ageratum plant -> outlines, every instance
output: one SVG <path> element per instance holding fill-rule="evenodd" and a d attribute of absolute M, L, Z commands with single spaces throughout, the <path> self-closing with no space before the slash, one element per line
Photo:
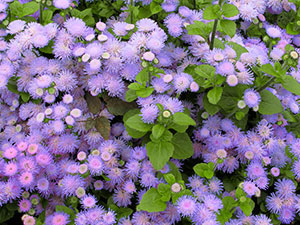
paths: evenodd
<path fill-rule="evenodd" d="M 298 183 L 300 179 L 300 118 L 299 114 L 300 84 L 299 60 L 300 48 L 300 2 L 296 0 L 217 0 L 115 0 L 74 1 L 68 0 L 0 0 L 0 220 L 0 224 L 49 225 L 169 225 L 173 224 L 230 225 L 261 225 L 298 224 L 300 220 L 300 197 Z"/>

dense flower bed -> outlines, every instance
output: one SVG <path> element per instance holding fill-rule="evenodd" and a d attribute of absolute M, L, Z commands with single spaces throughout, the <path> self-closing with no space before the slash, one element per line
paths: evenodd
<path fill-rule="evenodd" d="M 300 126 L 299 107 L 300 85 L 299 59 L 300 49 L 300 2 L 296 0 L 217 0 L 136 0 L 118 1 L 98 0 L 92 1 L 50 0 L 26 1 L 0 0 L 0 207 L 0 224 L 21 213 L 22 217 L 15 223 L 29 225 L 63 225 L 67 224 L 86 225 L 165 225 L 169 224 L 240 225 L 296 224 L 300 222 L 300 198 L 298 184 L 300 177 Z"/>

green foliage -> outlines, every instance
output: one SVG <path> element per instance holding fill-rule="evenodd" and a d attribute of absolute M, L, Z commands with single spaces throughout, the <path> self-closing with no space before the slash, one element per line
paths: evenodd
<path fill-rule="evenodd" d="M 26 92 L 20 92 L 20 96 L 21 98 L 24 102 L 28 102 L 30 98 L 30 94 Z"/>
<path fill-rule="evenodd" d="M 157 124 L 153 126 L 152 129 L 152 134 L 155 139 L 159 139 L 163 134 L 165 130 L 165 127 L 164 126 L 160 124 Z"/>
<path fill-rule="evenodd" d="M 126 92 L 125 96 L 125 100 L 128 102 L 132 102 L 133 101 L 138 97 L 135 90 L 131 89 L 130 89 Z"/>
<path fill-rule="evenodd" d="M 236 190 L 235 195 L 238 200 L 238 204 L 241 209 L 245 214 L 246 216 L 250 216 L 255 206 L 255 205 L 254 201 L 250 198 L 246 197 L 247 195 L 242 189 L 238 187 Z"/>
<path fill-rule="evenodd" d="M 161 199 L 162 195 L 159 193 L 157 189 L 153 188 L 151 188 L 144 194 L 140 203 L 137 207 L 137 209 L 138 211 L 143 210 L 149 212 L 158 212 L 163 211 L 165 210 L 167 206 L 166 202 L 162 201 Z"/>
<path fill-rule="evenodd" d="M 178 125 L 181 126 L 186 126 L 190 125 L 195 126 L 196 124 L 194 120 L 189 116 L 187 114 L 180 112 L 178 112 L 173 115 L 173 122 Z"/>
<path fill-rule="evenodd" d="M 235 5 L 231 4 L 229 4 L 225 3 L 222 7 L 222 13 L 224 17 L 228 18 L 233 17 L 239 14 L 239 10 L 238 9 Z"/>
<path fill-rule="evenodd" d="M 126 127 L 126 130 L 131 137 L 136 138 L 140 138 L 144 136 L 147 132 L 148 131 L 139 131 L 133 128 L 129 128 L 131 127 L 129 125 L 128 127 L 126 121 L 130 118 L 135 115 L 137 115 L 141 112 L 137 109 L 133 110 L 131 110 L 126 113 L 125 114 L 123 118 L 125 129 Z"/>
<path fill-rule="evenodd" d="M 34 13 L 39 10 L 39 3 L 32 1 L 22 4 L 18 1 L 16 0 L 10 4 L 10 8 L 12 16 L 17 16 L 15 17 L 21 18 L 26 16 L 31 15 Z"/>
<path fill-rule="evenodd" d="M 137 19 L 148 18 L 162 11 L 161 5 L 161 1 L 152 1 L 150 4 L 140 8 L 137 11 Z"/>
<path fill-rule="evenodd" d="M 144 68 L 144 69 L 140 71 L 136 77 L 136 81 L 137 81 L 142 84 L 147 83 L 145 82 L 149 81 L 149 72 L 147 68 Z"/>
<path fill-rule="evenodd" d="M 56 211 L 59 212 L 63 212 L 69 215 L 70 221 L 73 222 L 76 216 L 75 217 L 75 212 L 70 208 L 66 206 L 62 205 L 56 205 Z"/>
<path fill-rule="evenodd" d="M 300 85 L 298 81 L 296 80 L 291 76 L 286 76 L 283 78 L 284 80 L 282 83 L 283 87 L 287 90 L 293 93 L 293 94 L 300 95 Z"/>
<path fill-rule="evenodd" d="M 222 199 L 223 207 L 220 211 L 218 215 L 217 216 L 217 220 L 223 224 L 227 222 L 232 216 L 235 210 L 234 208 L 238 205 L 237 204 L 233 197 L 229 196 L 227 196 Z"/>
<path fill-rule="evenodd" d="M 205 39 L 207 42 L 208 40 L 209 34 L 211 31 L 213 27 L 213 23 L 212 22 L 208 23 L 204 23 L 200 21 L 195 21 L 194 24 L 188 25 L 186 28 L 188 32 L 189 35 L 199 35 Z"/>
<path fill-rule="evenodd" d="M 93 16 L 92 9 L 93 8 L 88 8 L 86 9 L 82 11 L 81 11 L 77 9 L 72 9 L 71 14 L 72 16 L 82 19 L 86 24 L 86 25 L 90 26 L 94 26 L 95 24 L 95 20 Z"/>
<path fill-rule="evenodd" d="M 245 198 L 245 201 L 240 202 L 242 201 L 240 201 L 239 205 L 241 209 L 244 213 L 246 216 L 250 216 L 255 206 L 255 205 L 254 201 L 250 198 Z"/>
<path fill-rule="evenodd" d="M 218 14 L 217 14 L 220 10 L 220 6 L 218 5 L 211 5 L 207 7 L 206 7 L 203 13 L 203 19 L 207 20 L 211 20 L 216 19 L 218 18 Z"/>
<path fill-rule="evenodd" d="M 53 12 L 53 11 L 49 9 L 45 9 L 44 11 L 43 9 L 42 17 L 43 25 L 44 25 L 48 24 L 52 22 Z"/>
<path fill-rule="evenodd" d="M 201 176 L 199 177 L 204 177 L 208 179 L 211 179 L 214 175 L 214 163 L 212 162 L 208 162 L 210 163 L 200 163 L 194 166 L 193 169 L 197 175 Z"/>
<path fill-rule="evenodd" d="M 145 98 L 151 95 L 154 90 L 154 88 L 150 87 L 146 87 L 142 88 L 136 91 L 137 96 L 144 98 Z"/>
<path fill-rule="evenodd" d="M 283 111 L 283 107 L 279 99 L 269 91 L 268 90 L 264 90 L 260 92 L 261 100 L 259 107 L 259 113 L 267 115 L 270 115 L 282 112 Z"/>
<path fill-rule="evenodd" d="M 43 53 L 50 54 L 52 54 L 53 50 L 53 46 L 54 42 L 51 40 L 48 45 L 42 48 L 39 48 L 39 51 Z"/>
<path fill-rule="evenodd" d="M 99 117 L 98 117 L 95 122 L 95 127 L 96 129 L 101 135 L 105 140 L 108 140 L 110 136 L 111 127 L 110 124 L 109 120 L 105 117 L 103 116 Z"/>
<path fill-rule="evenodd" d="M 150 131 L 150 130 L 152 126 L 149 124 L 144 123 L 141 118 L 140 115 L 136 114 L 126 120 L 125 123 L 127 126 L 138 131 L 142 132 L 146 132 Z"/>
<path fill-rule="evenodd" d="M 241 54 L 243 53 L 247 53 L 248 51 L 247 49 L 240 45 L 234 42 L 228 42 L 227 44 L 232 47 L 235 51 L 237 55 L 238 56 L 234 59 L 238 60 L 239 59 Z"/>
<path fill-rule="evenodd" d="M 218 105 L 212 104 L 208 101 L 207 95 L 206 93 L 203 97 L 203 106 L 206 111 L 211 115 L 213 115 L 220 111 L 221 108 Z"/>
<path fill-rule="evenodd" d="M 91 113 L 96 114 L 100 112 L 102 108 L 103 107 L 99 97 L 97 96 L 93 96 L 89 93 L 86 93 L 85 98 L 85 99 L 87 103 L 88 108 Z"/>
<path fill-rule="evenodd" d="M 193 154 L 193 145 L 188 134 L 186 133 L 177 133 L 173 136 L 172 141 L 172 143 L 174 147 L 174 152 L 172 157 L 176 159 L 185 159 L 190 158 Z"/>
<path fill-rule="evenodd" d="M 161 141 L 155 142 L 151 141 L 147 143 L 146 147 L 147 151 L 147 154 L 151 163 L 152 163 L 154 169 L 159 170 L 161 170 L 169 160 L 171 156 L 172 156 L 174 151 L 174 147 L 172 143 L 169 142 L 164 140 L 159 140 Z"/>
<path fill-rule="evenodd" d="M 207 96 L 209 103 L 216 105 L 219 101 L 221 98 L 223 90 L 222 87 L 214 87 L 214 88 L 208 91 Z"/>
<path fill-rule="evenodd" d="M 260 66 L 259 70 L 265 73 L 276 77 L 280 76 L 280 75 L 274 68 L 271 64 L 265 64 L 261 66 Z"/>
<path fill-rule="evenodd" d="M 130 110 L 136 108 L 136 104 L 134 103 L 129 103 L 125 102 L 120 99 L 116 98 L 111 98 L 106 102 L 107 104 L 107 110 L 112 114 L 118 116 L 118 115 L 121 116 L 123 115 Z"/>
<path fill-rule="evenodd" d="M 220 25 L 225 34 L 226 34 L 231 37 L 233 37 L 235 35 L 236 31 L 236 25 L 235 21 L 227 20 L 224 19 L 220 21 Z"/>

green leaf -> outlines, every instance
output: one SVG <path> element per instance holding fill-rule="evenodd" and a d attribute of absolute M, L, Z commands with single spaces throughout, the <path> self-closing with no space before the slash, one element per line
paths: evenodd
<path fill-rule="evenodd" d="M 12 218 L 13 218 L 15 211 L 11 211 L 9 210 L 5 207 L 1 207 L 0 214 L 0 222 L 1 224 L 5 224 L 4 222 L 11 219 Z"/>
<path fill-rule="evenodd" d="M 293 94 L 300 95 L 300 85 L 298 81 L 296 80 L 291 76 L 286 76 L 284 79 L 283 83 L 282 84 L 285 89 L 293 93 Z"/>
<path fill-rule="evenodd" d="M 233 17 L 239 14 L 239 10 L 238 9 L 235 5 L 231 4 L 229 4 L 225 3 L 222 8 L 222 12 L 223 16 L 228 18 Z"/>
<path fill-rule="evenodd" d="M 158 188 L 158 192 L 162 195 L 161 200 L 165 202 L 169 201 L 171 197 L 171 195 L 170 186 L 162 183 L 159 185 L 163 184 L 161 185 L 165 185 L 167 186 L 164 186 L 168 188 L 163 191 L 165 192 L 160 192 Z"/>
<path fill-rule="evenodd" d="M 223 209 L 221 210 L 217 216 L 217 220 L 223 224 L 227 222 L 230 218 L 232 218 L 233 213 L 235 210 L 232 211 L 232 207 L 233 209 L 236 205 L 236 203 L 233 197 L 229 196 L 227 196 L 222 199 L 223 207 Z"/>
<path fill-rule="evenodd" d="M 6 208 L 10 211 L 14 211 L 18 210 L 18 204 L 16 203 L 8 203 L 7 205 L 6 203 Z"/>
<path fill-rule="evenodd" d="M 47 54 L 52 54 L 53 50 L 54 41 L 52 39 L 48 44 L 48 45 L 42 48 L 39 48 L 39 51 Z"/>
<path fill-rule="evenodd" d="M 293 114 L 286 110 L 283 112 L 282 113 L 282 114 L 287 121 L 290 122 L 294 123 L 298 121 L 297 120 Z"/>
<path fill-rule="evenodd" d="M 266 115 L 270 115 L 282 112 L 283 111 L 283 107 L 279 99 L 269 91 L 265 89 L 266 90 L 264 90 L 260 92 L 261 100 L 259 107 L 259 113 Z"/>
<path fill-rule="evenodd" d="M 132 102 L 133 101 L 138 97 L 135 90 L 133 90 L 129 89 L 126 93 L 125 96 L 125 100 L 128 102 Z"/>
<path fill-rule="evenodd" d="M 292 35 L 296 35 L 300 34 L 300 30 L 297 25 L 296 23 L 290 22 L 286 27 L 286 31 L 287 33 Z"/>
<path fill-rule="evenodd" d="M 236 206 L 236 202 L 233 197 L 229 196 L 227 196 L 223 198 L 222 201 L 223 205 L 223 209 L 226 211 L 230 211 L 232 208 Z"/>
<path fill-rule="evenodd" d="M 209 169 L 207 164 L 205 163 L 200 163 L 196 164 L 193 168 L 193 169 L 197 175 L 201 177 L 205 177 L 204 172 Z"/>
<path fill-rule="evenodd" d="M 240 197 L 245 197 L 246 195 L 246 194 L 242 189 L 238 187 L 235 192 L 235 197 L 238 199 L 242 198 Z"/>
<path fill-rule="evenodd" d="M 135 114 L 135 115 L 129 118 L 125 121 L 125 124 L 129 127 L 138 131 L 144 132 L 148 132 L 151 129 L 152 125 L 144 123 L 141 118 L 138 114 Z"/>
<path fill-rule="evenodd" d="M 71 220 L 74 220 L 75 218 L 75 212 L 73 210 L 66 206 L 60 205 L 56 205 L 56 211 L 59 212 L 64 212 L 69 215 Z"/>
<path fill-rule="evenodd" d="M 119 219 L 121 218 L 130 216 L 133 212 L 134 211 L 130 208 L 118 208 L 117 213 L 117 218 Z"/>
<path fill-rule="evenodd" d="M 214 5 L 209 5 L 211 6 L 206 7 L 204 11 L 203 12 L 203 19 L 207 20 L 211 20 L 219 18 L 218 17 L 214 9 Z"/>
<path fill-rule="evenodd" d="M 146 144 L 147 154 L 151 163 L 152 163 L 154 169 L 159 170 L 161 170 L 169 160 L 172 155 L 173 155 L 174 147 L 171 143 L 166 141 L 162 141 L 157 143 L 151 141 Z"/>
<path fill-rule="evenodd" d="M 88 8 L 82 11 L 77 10 L 79 9 L 73 9 L 71 10 L 71 14 L 72 16 L 77 17 L 83 20 L 86 24 L 86 25 L 91 26 L 93 26 L 95 23 L 94 16 L 93 18 L 92 8 Z"/>
<path fill-rule="evenodd" d="M 42 15 L 43 25 L 45 25 L 52 22 L 53 11 L 48 9 L 44 9 Z"/>
<path fill-rule="evenodd" d="M 240 45 L 234 42 L 228 42 L 227 44 L 232 47 L 235 51 L 237 55 L 238 56 L 234 59 L 239 60 L 241 54 L 243 53 L 247 53 L 248 51 L 247 49 Z"/>
<path fill-rule="evenodd" d="M 146 6 L 140 8 L 138 14 L 138 19 L 147 18 L 149 18 L 152 14 L 152 13 L 150 9 L 150 5 L 146 5 Z"/>
<path fill-rule="evenodd" d="M 25 102 L 25 103 L 29 101 L 30 97 L 30 94 L 26 92 L 20 92 L 21 99 Z"/>
<path fill-rule="evenodd" d="M 23 6 L 20 2 L 15 0 L 14 2 L 13 2 L 9 5 L 11 12 L 12 15 L 17 16 L 21 15 L 23 12 Z"/>
<path fill-rule="evenodd" d="M 263 64 L 265 65 L 261 65 L 259 69 L 261 71 L 265 73 L 276 77 L 280 76 L 271 64 Z"/>
<path fill-rule="evenodd" d="M 181 133 L 183 133 L 187 130 L 188 126 L 189 125 L 180 125 L 173 123 L 167 128 L 173 129 L 178 132 Z"/>
<path fill-rule="evenodd" d="M 174 147 L 174 152 L 172 157 L 176 159 L 185 159 L 190 158 L 193 154 L 194 153 L 193 149 L 193 145 L 188 134 L 186 133 L 177 133 L 173 136 L 172 143 Z"/>
<path fill-rule="evenodd" d="M 214 163 L 213 162 L 209 162 L 207 165 L 210 170 L 213 170 L 214 168 Z"/>
<path fill-rule="evenodd" d="M 85 97 L 89 111 L 94 114 L 100 113 L 100 112 L 102 108 L 102 104 L 99 97 L 97 96 L 93 96 L 89 93 L 86 93 Z"/>
<path fill-rule="evenodd" d="M 36 224 L 34 225 L 43 225 L 45 220 L 45 211 L 43 211 L 38 217 L 36 221 Z"/>
<path fill-rule="evenodd" d="M 107 109 L 111 114 L 116 115 L 123 115 L 130 110 L 136 108 L 136 104 L 134 103 L 129 103 L 125 102 L 120 99 L 116 98 L 112 98 L 107 101 Z"/>
<path fill-rule="evenodd" d="M 186 28 L 188 32 L 189 35 L 198 35 L 202 36 L 205 40 L 208 40 L 209 35 L 212 30 L 213 26 L 213 23 L 207 23 L 207 24 L 200 21 L 194 21 L 194 24 L 188 25 Z"/>
<path fill-rule="evenodd" d="M 236 31 L 236 23 L 234 21 L 228 20 L 221 20 L 220 23 L 220 25 L 225 34 L 226 34 L 231 37 L 233 37 L 235 35 Z"/>
<path fill-rule="evenodd" d="M 206 170 L 204 171 L 204 175 L 207 179 L 211 179 L 213 177 L 214 173 L 212 170 Z"/>
<path fill-rule="evenodd" d="M 165 130 L 162 136 L 161 135 L 161 140 L 167 141 L 171 141 L 173 137 L 173 135 L 169 130 L 165 129 Z"/>
<path fill-rule="evenodd" d="M 216 105 L 219 101 L 221 99 L 223 90 L 222 87 L 214 87 L 214 88 L 208 91 L 207 95 L 208 101 L 212 104 Z"/>
<path fill-rule="evenodd" d="M 252 199 L 248 198 L 247 197 L 247 201 L 243 202 L 240 202 L 239 206 L 246 216 L 250 216 L 255 206 L 255 204 Z"/>
<path fill-rule="evenodd" d="M 245 116 L 246 114 L 243 112 L 239 111 L 235 113 L 235 117 L 238 121 L 242 120 Z"/>
<path fill-rule="evenodd" d="M 152 15 L 161 12 L 159 11 L 163 11 L 162 10 L 161 4 L 158 3 L 154 1 L 152 1 L 150 5 L 150 8 Z"/>
<path fill-rule="evenodd" d="M 214 47 L 217 48 L 221 49 L 225 49 L 225 44 L 223 43 L 224 42 L 219 39 L 219 38 L 215 38 L 214 43 Z"/>
<path fill-rule="evenodd" d="M 23 10 L 22 8 L 22 13 L 16 16 L 23 17 L 29 15 L 31 15 L 36 12 L 39 8 L 39 3 L 38 3 L 34 1 L 31 1 L 29 2 L 22 5 Z"/>
<path fill-rule="evenodd" d="M 185 189 L 177 193 L 172 193 L 172 203 L 175 204 L 176 204 L 177 200 L 181 197 L 185 195 L 192 196 L 193 196 L 193 194 L 189 189 Z"/>
<path fill-rule="evenodd" d="M 95 127 L 96 129 L 101 135 L 105 140 L 108 140 L 110 135 L 111 128 L 109 120 L 105 117 L 101 116 L 102 117 L 98 117 L 95 122 Z"/>
<path fill-rule="evenodd" d="M 215 67 L 209 65 L 203 64 L 204 65 L 200 65 L 195 68 L 195 72 L 200 76 L 204 78 L 207 78 L 208 79 L 212 77 L 212 76 L 214 77 L 216 71 Z"/>
<path fill-rule="evenodd" d="M 153 126 L 152 130 L 152 134 L 155 139 L 157 139 L 161 137 L 165 130 L 165 127 L 164 126 L 160 124 L 155 124 L 157 125 Z"/>
<path fill-rule="evenodd" d="M 175 176 L 176 180 L 182 180 L 182 176 L 181 173 L 180 173 L 178 168 L 173 162 L 169 161 L 168 164 L 170 169 L 169 173 L 171 173 Z"/>
<path fill-rule="evenodd" d="M 162 197 L 155 188 L 151 188 L 144 194 L 140 203 L 137 207 L 137 209 L 138 211 L 143 210 L 149 212 L 160 212 L 165 210 L 167 206 L 166 202 L 162 201 L 161 198 Z"/>
<path fill-rule="evenodd" d="M 180 112 L 178 112 L 173 115 L 173 122 L 178 125 L 183 126 L 190 125 L 195 126 L 196 124 L 194 120 L 189 116 L 187 114 Z"/>
<path fill-rule="evenodd" d="M 131 128 L 126 125 L 126 121 L 131 117 L 135 115 L 138 115 L 140 112 L 140 110 L 136 109 L 132 110 L 131 110 L 126 113 L 125 114 L 123 117 L 124 125 L 126 129 L 126 130 L 131 137 L 136 138 L 140 138 L 144 136 L 147 132 L 142 132 Z"/>
<path fill-rule="evenodd" d="M 137 75 L 135 79 L 142 84 L 148 81 L 149 79 L 149 73 L 147 68 L 144 68 L 144 69 L 140 71 Z"/>
<path fill-rule="evenodd" d="M 236 187 L 234 182 L 232 182 L 232 180 L 228 178 L 224 178 L 226 179 L 223 179 L 223 183 L 224 189 L 228 192 L 230 192 L 234 190 L 235 188 Z"/>
<path fill-rule="evenodd" d="M 135 83 L 132 83 L 129 85 L 128 86 L 129 89 L 135 90 L 139 90 L 143 87 L 138 83 L 134 82 Z"/>
<path fill-rule="evenodd" d="M 6 86 L 7 86 L 8 90 L 16 94 L 20 94 L 19 93 L 17 86 L 16 79 L 13 78 L 15 77 L 11 77 L 8 82 Z"/>
<path fill-rule="evenodd" d="M 136 91 L 137 96 L 144 98 L 148 97 L 149 96 L 153 93 L 154 89 L 153 87 L 146 87 L 148 88 L 143 88 L 139 90 Z"/>
<path fill-rule="evenodd" d="M 163 174 L 164 178 L 168 184 L 172 185 L 173 184 L 176 182 L 175 176 L 172 174 L 164 174 L 164 176 Z"/>
<path fill-rule="evenodd" d="M 208 100 L 207 95 L 206 93 L 203 97 L 203 106 L 206 111 L 211 115 L 213 115 L 220 111 L 220 107 L 217 105 L 211 104 Z"/>

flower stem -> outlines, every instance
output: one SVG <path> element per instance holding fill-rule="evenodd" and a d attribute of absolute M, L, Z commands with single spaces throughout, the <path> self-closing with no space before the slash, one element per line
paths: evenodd
<path fill-rule="evenodd" d="M 213 50 L 214 46 L 215 35 L 216 33 L 218 23 L 218 19 L 215 19 L 214 21 L 213 30 L 211 36 L 210 46 L 210 50 Z"/>
<path fill-rule="evenodd" d="M 271 77 L 266 83 L 257 89 L 258 93 L 259 92 L 263 90 L 268 87 L 268 86 L 272 84 L 276 77 Z"/>
<path fill-rule="evenodd" d="M 213 50 L 214 46 L 214 42 L 217 29 L 218 22 L 219 18 L 218 18 L 214 20 L 213 31 L 212 29 L 211 39 L 209 44 L 210 46 L 210 50 Z M 219 3 L 220 8 L 221 7 L 223 0 L 219 0 L 218 5 Z"/>
<path fill-rule="evenodd" d="M 44 7 L 42 2 L 40 2 L 40 10 L 39 8 L 40 12 L 39 19 L 39 23 L 43 25 L 43 11 Z"/>
<path fill-rule="evenodd" d="M 133 5 L 133 0 L 130 0 L 130 23 L 133 24 L 133 7 L 134 3 Z"/>

